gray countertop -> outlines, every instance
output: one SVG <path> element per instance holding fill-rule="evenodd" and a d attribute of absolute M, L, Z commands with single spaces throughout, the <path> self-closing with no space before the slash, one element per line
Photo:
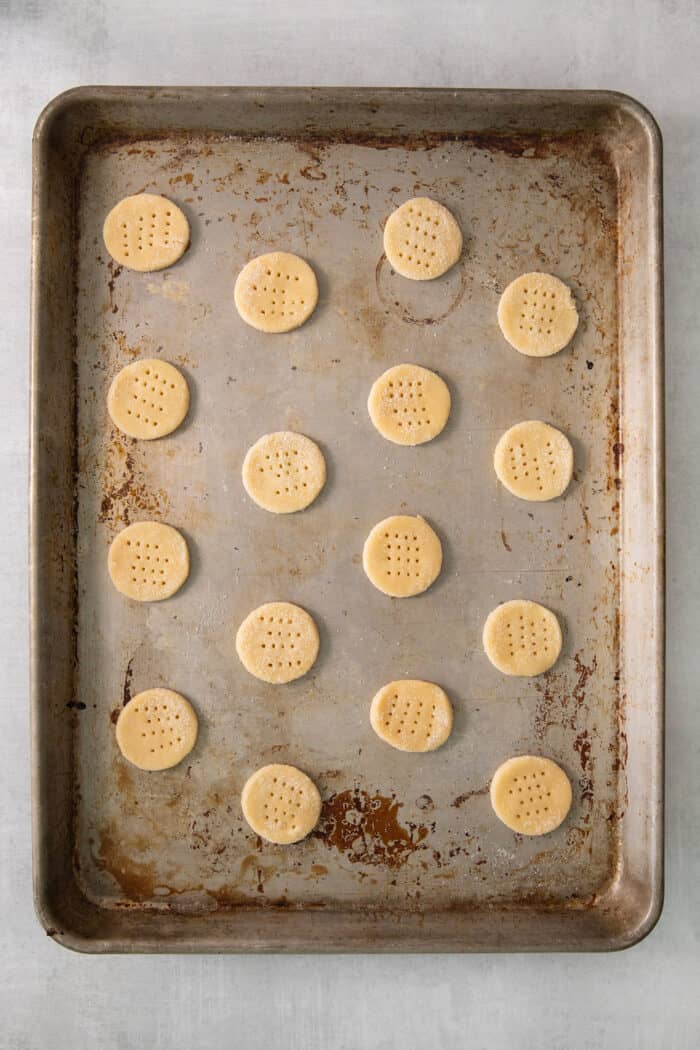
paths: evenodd
<path fill-rule="evenodd" d="M 4 762 L 0 763 L 0 795 L 3 863 L 0 869 L 0 1046 L 14 1049 L 54 1047 L 161 1048 L 276 1047 L 331 1050 L 463 1046 L 584 1050 L 613 1044 L 626 1050 L 696 1048 L 700 1043 L 700 1010 L 697 990 L 700 967 L 700 704 L 696 690 L 698 666 L 697 493 L 700 483 L 699 352 L 695 314 L 700 276 L 700 129 L 699 88 L 700 8 L 696 0 L 589 0 L 575 5 L 548 0 L 383 0 L 295 0 L 200 0 L 186 19 L 173 3 L 93 0 L 0 0 L 0 75 L 2 79 L 0 186 L 2 356 L 0 362 L 1 474 L 6 503 L 0 521 L 0 567 Z M 661 125 L 665 146 L 668 545 L 667 750 L 667 890 L 664 914 L 653 933 L 636 948 L 611 956 L 85 957 L 69 953 L 44 935 L 32 912 L 30 881 L 26 563 L 30 135 L 35 118 L 48 99 L 68 87 L 81 84 L 298 84 L 609 88 L 631 93 L 649 107 Z"/>

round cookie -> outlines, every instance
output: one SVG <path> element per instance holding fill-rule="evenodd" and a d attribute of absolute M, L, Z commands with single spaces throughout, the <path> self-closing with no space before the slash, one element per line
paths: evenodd
<path fill-rule="evenodd" d="M 385 224 L 383 238 L 384 251 L 392 268 L 400 275 L 413 280 L 427 280 L 439 277 L 452 267 L 460 258 L 463 244 L 462 233 L 453 215 L 442 205 L 426 196 L 408 200 L 392 213 Z"/>
<path fill-rule="evenodd" d="M 242 808 L 245 819 L 255 833 L 270 842 L 284 845 L 298 842 L 307 836 L 317 824 L 321 813 L 321 798 L 318 789 L 311 779 L 296 767 L 282 764 L 272 764 L 260 768 L 252 774 L 244 786 L 241 797 Z"/>
<path fill-rule="evenodd" d="M 573 449 L 567 437 L 559 430 L 541 421 L 527 420 L 516 424 L 506 431 L 498 441 L 494 454 L 494 468 L 500 482 L 514 495 L 521 499 L 529 501 L 546 501 L 554 499 L 562 495 L 570 483 L 573 473 L 574 460 Z"/>
<path fill-rule="evenodd" d="M 382 436 L 396 444 L 413 446 L 430 441 L 442 431 L 449 417 L 451 401 L 449 388 L 439 375 L 420 366 L 411 364 L 402 364 L 390 368 L 379 377 L 372 386 L 368 401 L 368 410 L 373 424 Z"/>
<path fill-rule="evenodd" d="M 288 683 L 306 674 L 314 664 L 319 651 L 319 634 L 313 618 L 302 607 L 286 602 L 267 603 L 252 611 L 239 627 L 236 637 L 236 650 L 241 661 L 248 672 L 263 681 L 275 684 Z"/>
<path fill-rule="evenodd" d="M 190 234 L 188 221 L 180 209 L 165 197 L 154 194 L 142 193 L 124 198 L 109 212 L 103 227 L 103 237 L 106 248 L 112 258 L 120 265 L 139 272 L 157 271 L 169 267 L 178 261 L 188 247 Z"/>
<path fill-rule="evenodd" d="M 575 302 L 570 288 L 555 276 L 539 272 L 532 272 L 520 276 L 510 283 L 501 296 L 498 308 L 498 323 L 505 338 L 516 350 L 525 355 L 535 357 L 551 356 L 564 348 L 571 340 L 578 326 L 579 318 Z"/>
<path fill-rule="evenodd" d="M 434 683 L 418 680 L 400 680 L 389 683 L 381 688 L 373 699 L 370 710 L 370 719 L 372 727 L 379 737 L 393 747 L 406 752 L 425 752 L 437 749 L 449 738 L 453 722 L 453 710 L 449 699 L 444 691 Z"/>
<path fill-rule="evenodd" d="M 442 562 L 442 548 L 438 536 L 422 517 L 399 515 L 390 517 L 380 522 L 372 529 L 365 542 L 363 550 L 363 568 L 370 581 L 383 593 L 393 597 L 410 597 L 421 593 L 430 587 L 440 573 Z"/>
<path fill-rule="evenodd" d="M 571 807 L 572 793 L 570 781 L 562 769 L 552 760 L 535 756 L 525 755 L 508 759 L 496 771 L 490 784 L 490 797 L 493 810 L 501 821 L 512 830 L 528 836 L 542 835 L 553 831 L 564 821 Z"/>
<path fill-rule="evenodd" d="M 186 540 L 174 527 L 157 522 L 145 521 L 132 524 L 123 529 L 113 540 L 108 553 L 108 569 L 113 585 L 125 596 L 141 602 L 158 601 L 168 598 L 175 594 L 187 579 L 189 572 L 189 554 Z"/>
<path fill-rule="evenodd" d="M 236 279 L 234 291 L 235 304 L 242 319 L 248 324 L 259 331 L 271 333 L 288 332 L 301 326 L 312 315 L 318 300 L 318 285 L 314 271 L 304 259 L 288 252 L 272 252 L 253 259 L 244 266 Z"/>
<path fill-rule="evenodd" d="M 326 481 L 326 469 L 325 460 L 319 447 L 309 437 L 290 431 L 282 431 L 262 436 L 248 451 L 243 462 L 242 477 L 244 486 L 248 494 L 260 507 L 274 513 L 291 513 L 304 509 L 312 503 L 321 491 Z"/>
<path fill-rule="evenodd" d="M 116 739 L 122 755 L 140 769 L 154 771 L 166 769 L 177 765 L 193 748 L 197 740 L 198 722 L 194 709 L 184 697 L 170 689 L 154 688 L 137 694 L 121 709 L 116 726 Z"/>
<path fill-rule="evenodd" d="M 562 633 L 557 617 L 545 607 L 533 601 L 519 599 L 506 602 L 494 609 L 487 618 L 483 630 L 483 645 L 490 662 L 505 675 L 530 677 L 538 675 L 548 670 L 556 663 L 562 649 Z"/>
<path fill-rule="evenodd" d="M 128 365 L 115 376 L 109 389 L 107 403 L 111 419 L 121 431 L 134 438 L 149 440 L 165 436 L 177 429 L 187 415 L 189 404 L 189 389 L 185 379 L 178 369 L 166 362 L 156 359 L 142 359 Z"/>

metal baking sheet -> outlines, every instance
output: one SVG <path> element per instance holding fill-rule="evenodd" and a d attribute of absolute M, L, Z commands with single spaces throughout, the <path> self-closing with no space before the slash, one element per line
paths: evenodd
<path fill-rule="evenodd" d="M 41 117 L 35 135 L 33 349 L 32 546 L 35 884 L 38 912 L 49 933 L 70 947 L 91 951 L 607 949 L 634 943 L 652 927 L 661 907 L 663 569 L 661 371 L 660 140 L 652 118 L 634 100 L 608 93 L 383 90 L 86 88 L 58 97 Z M 267 337 L 243 325 L 232 304 L 234 276 L 250 257 L 280 247 L 308 258 L 320 278 L 320 303 L 309 324 L 289 335 Z M 240 485 L 241 458 L 260 434 L 287 427 L 319 442 L 329 465 L 328 485 L 309 511 L 281 518 L 254 507 Z M 545 362 L 521 357 L 505 343 L 495 322 L 498 296 L 514 275 L 533 269 L 551 270 L 573 287 L 582 319 L 572 347 Z M 236 626 L 255 605 L 275 599 L 294 600 L 312 612 L 321 631 L 321 658 L 308 676 L 285 687 L 266 686 L 246 674 L 233 650 Z M 133 693 L 159 684 L 184 692 L 200 713 L 201 737 L 188 762 L 160 775 L 141 773 L 119 758 L 113 722 Z M 154 275 L 124 271 L 107 257 L 100 234 L 104 215 L 121 196 L 141 191 L 164 193 L 182 206 L 192 226 L 192 246 L 177 266 Z M 373 430 L 365 407 L 370 384 L 384 369 L 405 359 L 438 370 L 453 392 L 453 413 L 441 438 L 418 450 L 391 446 Z M 192 577 L 176 598 L 144 606 L 126 601 L 109 585 L 107 545 L 125 523 L 155 517 L 184 531 L 193 555 Z M 575 788 L 572 814 L 561 828 L 541 840 L 516 836 L 495 819 L 488 800 L 489 777 L 502 759 L 524 751 L 549 755 L 564 766 Z M 115 431 L 104 408 L 115 371 L 140 356 L 163 357 L 183 369 L 193 403 L 186 425 L 165 440 L 140 444 Z M 572 436 L 576 456 L 575 480 L 563 499 L 538 506 L 514 500 L 495 480 L 491 455 L 500 432 L 522 418 L 545 418 Z M 369 528 L 390 513 L 422 513 L 442 536 L 443 575 L 424 596 L 392 601 L 371 587 L 361 569 L 361 549 Z M 462 261 L 437 282 L 415 283 L 395 276 L 382 253 L 382 224 L 399 201 L 425 193 L 450 207 L 466 235 Z M 248 830 L 238 805 L 241 786 L 255 767 L 271 761 L 296 763 L 318 782 L 324 801 L 321 823 L 310 839 L 291 849 L 265 844 Z M 488 662 L 479 643 L 484 618 L 497 602 L 521 596 L 541 601 L 561 617 L 566 643 L 556 668 L 535 680 L 503 678 Z M 455 729 L 446 747 L 423 757 L 394 752 L 372 734 L 367 707 L 380 684 L 405 676 L 439 681 L 455 702 Z"/>

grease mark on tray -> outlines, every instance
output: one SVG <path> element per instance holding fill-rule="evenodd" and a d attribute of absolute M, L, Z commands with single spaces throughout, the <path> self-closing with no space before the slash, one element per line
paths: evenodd
<path fill-rule="evenodd" d="M 435 303 L 435 297 L 439 295 L 441 306 L 430 314 L 418 315 L 414 310 L 409 294 L 415 299 L 416 293 L 415 288 L 405 289 L 395 282 L 409 283 L 396 275 L 389 265 L 386 255 L 382 253 L 375 267 L 375 280 L 378 296 L 389 313 L 406 323 L 422 326 L 433 326 L 444 322 L 460 305 L 465 296 L 469 280 L 468 272 L 463 259 L 443 277 L 423 283 L 431 287 L 419 291 L 431 296 L 431 301 Z M 405 293 L 406 301 L 400 301 Z"/>
<path fill-rule="evenodd" d="M 402 826 L 398 820 L 398 811 L 402 804 L 393 796 L 374 794 L 356 788 L 334 794 L 324 803 L 318 829 L 314 834 L 323 840 L 327 846 L 338 850 L 352 863 L 386 867 L 395 870 L 401 868 L 416 850 L 425 849 L 424 842 L 431 828 L 424 824 Z"/>

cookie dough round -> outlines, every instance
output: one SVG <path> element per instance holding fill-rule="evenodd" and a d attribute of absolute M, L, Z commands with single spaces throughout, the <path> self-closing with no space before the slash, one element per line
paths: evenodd
<path fill-rule="evenodd" d="M 319 634 L 313 618 L 302 607 L 286 602 L 271 602 L 263 605 L 251 612 L 239 627 L 236 637 L 236 650 L 241 661 L 250 674 L 263 681 L 275 684 L 288 683 L 306 674 L 314 664 L 319 651 Z"/>
<path fill-rule="evenodd" d="M 408 200 L 390 215 L 384 228 L 383 241 L 384 251 L 392 268 L 400 275 L 413 280 L 427 280 L 439 277 L 452 267 L 460 258 L 463 244 L 462 233 L 453 215 L 442 205 L 426 196 Z"/>
<path fill-rule="evenodd" d="M 143 770 L 156 771 L 173 767 L 191 752 L 196 742 L 198 729 L 197 717 L 190 703 L 178 693 L 168 689 L 154 688 L 137 694 L 121 709 L 116 726 L 116 739 L 122 754 L 128 761 Z"/>
<path fill-rule="evenodd" d="M 307 775 L 295 767 L 282 764 L 272 764 L 260 768 L 252 774 L 244 786 L 241 797 L 242 808 L 245 819 L 255 833 L 270 842 L 284 845 L 298 842 L 307 836 L 317 824 L 321 813 L 321 798 L 317 787 Z"/>
<path fill-rule="evenodd" d="M 373 699 L 370 710 L 370 719 L 372 727 L 379 737 L 394 748 L 408 752 L 425 752 L 437 749 L 447 740 L 452 730 L 453 718 L 452 706 L 446 693 L 437 684 L 419 680 L 400 680 L 389 683 L 381 688 Z"/>
<path fill-rule="evenodd" d="M 188 246 L 190 234 L 188 221 L 180 208 L 163 196 L 145 193 L 124 197 L 109 213 L 103 225 L 103 237 L 106 248 L 112 258 L 120 265 L 141 272 L 157 271 L 171 266 L 181 258 Z"/>
<path fill-rule="evenodd" d="M 243 462 L 242 477 L 244 486 L 248 494 L 260 507 L 274 513 L 291 513 L 307 508 L 316 498 L 326 482 L 326 463 L 320 448 L 309 437 L 290 431 L 282 431 L 262 436 L 248 451 Z"/>
<path fill-rule="evenodd" d="M 516 350 L 525 355 L 535 357 L 551 356 L 564 348 L 571 340 L 578 326 L 579 318 L 575 302 L 570 288 L 555 276 L 539 272 L 532 272 L 520 276 L 510 283 L 501 296 L 498 308 L 498 323 L 505 338 Z"/>
<path fill-rule="evenodd" d="M 371 389 L 368 401 L 368 409 L 372 422 L 381 435 L 392 442 L 401 445 L 413 446 L 430 441 L 442 431 L 449 417 L 451 402 L 449 388 L 439 375 L 421 366 L 410 364 L 400 364 L 389 369 L 376 380 Z"/>
<path fill-rule="evenodd" d="M 506 602 L 494 609 L 488 616 L 483 629 L 483 643 L 486 654 L 491 662 L 498 670 L 507 675 L 529 677 L 538 675 L 548 670 L 556 663 L 562 649 L 562 633 L 557 617 L 545 607 L 533 601 L 519 599 Z"/>
<path fill-rule="evenodd" d="M 496 771 L 490 784 L 490 797 L 492 806 L 499 819 L 511 830 L 530 836 L 542 835 L 553 831 L 564 821 L 571 807 L 572 793 L 570 781 L 562 769 L 550 759 L 527 755 L 509 758 Z"/>
<path fill-rule="evenodd" d="M 390 517 L 380 522 L 372 529 L 365 542 L 363 552 L 363 566 L 366 574 L 375 587 L 389 596 L 405 598 L 419 594 L 428 589 L 440 573 L 442 562 L 442 548 L 438 536 L 422 517 L 398 515 Z"/>
<path fill-rule="evenodd" d="M 189 409 L 189 388 L 183 375 L 172 364 L 156 359 L 142 359 L 128 365 L 115 376 L 108 393 L 108 411 L 113 422 L 121 431 L 132 437 L 147 440 L 159 438 L 170 434 L 182 423 Z"/>
<path fill-rule="evenodd" d="M 312 315 L 318 300 L 318 285 L 314 271 L 304 259 L 288 252 L 272 252 L 255 258 L 246 264 L 240 272 L 235 283 L 234 296 L 236 307 L 242 319 L 248 324 L 259 331 L 271 333 L 288 332 L 301 326 Z"/>
<path fill-rule="evenodd" d="M 554 499 L 562 495 L 570 483 L 573 473 L 574 460 L 573 449 L 567 437 L 559 430 L 541 421 L 527 420 L 516 424 L 503 434 L 496 447 L 494 455 L 494 468 L 500 482 L 514 495 L 521 499 L 529 501 L 546 501 Z"/>
<path fill-rule="evenodd" d="M 176 593 L 187 579 L 189 572 L 189 554 L 187 544 L 180 532 L 168 525 L 152 521 L 145 521 L 132 524 L 123 529 L 113 540 L 108 553 L 108 568 L 111 579 L 116 589 L 129 598 L 142 602 L 159 601 L 170 597 Z"/>

